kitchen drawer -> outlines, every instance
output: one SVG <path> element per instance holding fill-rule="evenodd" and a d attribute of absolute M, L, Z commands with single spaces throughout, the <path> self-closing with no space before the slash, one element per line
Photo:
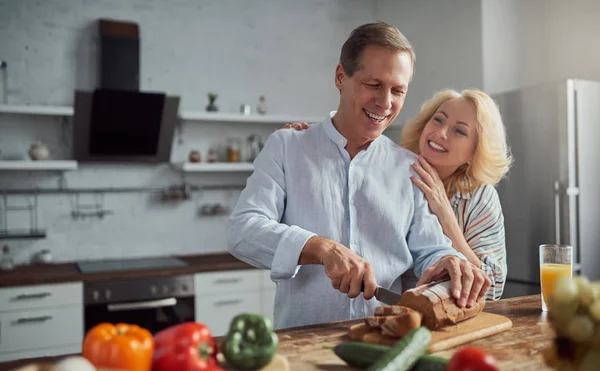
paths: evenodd
<path fill-rule="evenodd" d="M 47 307 L 69 305 L 83 305 L 83 284 L 80 282 L 71 282 L 69 283 L 8 287 L 0 289 L 0 313 L 9 311 Z"/>
<path fill-rule="evenodd" d="M 78 354 L 81 352 L 81 344 L 71 344 L 62 346 L 39 349 L 29 350 L 14 352 L 4 353 L 0 353 L 0 362 L 6 362 L 10 361 L 44 357 L 48 357 L 65 356 L 69 355 Z M 33 359 L 32 362 L 36 362 Z"/>
<path fill-rule="evenodd" d="M 212 295 L 208 297 L 196 296 L 195 301 L 195 320 L 208 326 L 213 336 L 221 336 L 226 334 L 232 319 L 237 315 L 244 312 L 261 313 L 260 298 L 258 292 L 238 293 Z"/>
<path fill-rule="evenodd" d="M 0 313 L 0 353 L 28 350 L 74 344 L 80 344 L 83 340 L 83 305 L 58 308 L 49 308 L 19 312 L 10 312 Z"/>
<path fill-rule="evenodd" d="M 195 274 L 194 279 L 195 295 L 210 294 L 218 294 L 228 292 L 242 292 L 250 290 L 260 290 L 260 270 L 253 269 L 251 270 L 241 270 L 214 272 L 200 273 Z"/>

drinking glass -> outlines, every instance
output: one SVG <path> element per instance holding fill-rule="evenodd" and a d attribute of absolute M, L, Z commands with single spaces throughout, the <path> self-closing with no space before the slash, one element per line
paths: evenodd
<path fill-rule="evenodd" d="M 540 267 L 540 277 L 542 296 L 542 311 L 548 311 L 546 300 L 552 293 L 557 279 L 561 277 L 572 277 L 572 272 L 573 248 L 569 245 L 547 244 L 539 245 Z"/>

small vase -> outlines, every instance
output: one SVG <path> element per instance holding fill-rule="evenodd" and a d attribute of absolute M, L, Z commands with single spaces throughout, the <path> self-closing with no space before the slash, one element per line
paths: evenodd
<path fill-rule="evenodd" d="M 40 142 L 36 142 L 30 146 L 29 152 L 28 152 L 31 159 L 35 161 L 42 160 L 46 160 L 49 156 L 49 151 L 48 146 Z"/>
<path fill-rule="evenodd" d="M 208 96 L 209 100 L 209 104 L 206 107 L 206 111 L 209 112 L 217 112 L 218 110 L 218 108 L 215 103 L 217 96 L 216 94 L 209 94 Z"/>

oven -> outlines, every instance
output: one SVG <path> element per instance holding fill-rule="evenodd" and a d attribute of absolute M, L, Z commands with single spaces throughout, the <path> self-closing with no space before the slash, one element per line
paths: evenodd
<path fill-rule="evenodd" d="M 175 276 L 151 277 L 88 282 L 84 283 L 84 320 L 85 332 L 101 322 L 135 324 L 147 329 L 153 334 L 173 325 L 195 320 L 194 283 L 193 275 L 177 275 Z"/>

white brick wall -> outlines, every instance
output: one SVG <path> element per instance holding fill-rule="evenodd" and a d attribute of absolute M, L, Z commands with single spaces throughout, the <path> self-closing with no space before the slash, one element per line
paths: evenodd
<path fill-rule="evenodd" d="M 203 110 L 207 103 L 206 93 L 213 91 L 220 93 L 217 103 L 222 111 L 236 111 L 241 103 L 257 104 L 259 94 L 265 94 L 270 113 L 324 115 L 336 107 L 338 97 L 333 82 L 333 74 L 341 45 L 353 27 L 373 19 L 372 2 L 360 0 L 311 0 L 307 1 L 255 0 L 92 0 L 0 0 L 0 59 L 8 61 L 9 104 L 72 104 L 74 88 L 90 89 L 95 85 L 96 41 L 92 32 L 97 18 L 105 17 L 139 22 L 141 29 L 141 90 L 158 90 L 181 96 L 181 108 L 185 110 Z M 71 216 L 73 197 L 68 195 L 40 196 L 39 225 L 48 229 L 48 238 L 40 240 L 3 241 L 12 247 L 18 262 L 27 261 L 34 252 L 49 247 L 57 261 L 181 254 L 226 251 L 224 217 L 197 217 L 197 210 L 204 203 L 220 202 L 229 207 L 234 205 L 239 191 L 211 191 L 195 194 L 190 202 L 161 203 L 151 194 L 105 194 L 105 207 L 115 212 L 102 219 L 73 220 Z M 57 118 L 0 115 L 0 156 L 25 153 L 33 140 L 42 139 L 50 145 L 53 158 L 69 158 L 71 140 L 62 141 L 62 125 Z M 66 173 L 67 184 L 72 187 L 137 186 L 156 186 L 179 183 L 182 177 L 167 166 L 143 166 L 125 164 L 118 166 L 81 166 L 79 171 Z M 175 145 L 172 155 L 174 161 L 184 160 L 191 148 L 200 149 L 204 157 L 209 146 L 224 146 L 228 136 L 246 137 L 255 131 L 265 137 L 275 128 L 268 126 L 186 124 L 184 132 L 184 143 Z M 0 172 L 0 188 L 56 187 L 60 174 Z M 191 184 L 244 184 L 245 175 L 192 175 L 185 176 Z M 9 227 L 29 227 L 28 218 L 25 212 L 10 212 L 8 221 Z M 27 201 L 22 197 L 10 197 L 10 205 L 22 204 Z"/>

